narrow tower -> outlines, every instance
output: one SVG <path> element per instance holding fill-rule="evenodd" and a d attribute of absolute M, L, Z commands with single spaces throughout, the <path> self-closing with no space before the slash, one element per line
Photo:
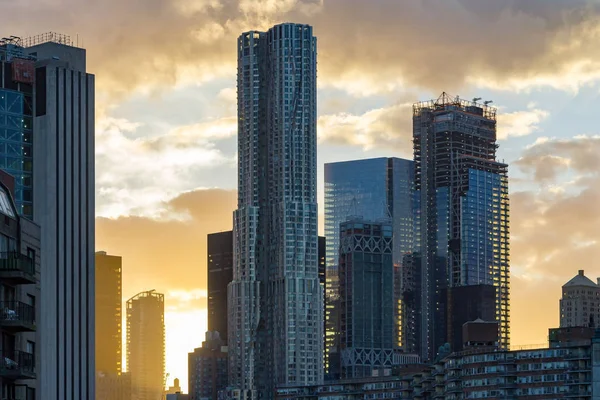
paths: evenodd
<path fill-rule="evenodd" d="M 276 385 L 311 385 L 321 383 L 323 375 L 322 289 L 319 283 L 318 266 L 316 174 L 316 40 L 309 25 L 286 23 L 271 28 L 268 32 L 253 31 L 242 34 L 238 41 L 238 208 L 234 214 L 234 259 L 233 282 L 228 286 L 230 378 L 229 385 L 264 398 L 271 398 Z"/>

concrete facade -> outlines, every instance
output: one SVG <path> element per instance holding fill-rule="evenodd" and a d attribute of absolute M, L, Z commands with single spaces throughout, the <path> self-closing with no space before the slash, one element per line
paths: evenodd
<path fill-rule="evenodd" d="M 41 245 L 43 270 L 40 327 L 44 333 L 41 340 L 41 384 L 44 389 L 44 399 L 51 400 L 95 399 L 95 381 L 94 254 L 95 238 L 94 189 L 95 79 L 85 68 L 86 50 L 62 44 L 48 42 L 27 48 L 26 52 L 37 59 L 36 70 L 33 163 L 33 197 L 34 221 L 42 226 Z"/>
<path fill-rule="evenodd" d="M 600 285 L 586 277 L 583 270 L 579 270 L 577 275 L 562 286 L 562 297 L 560 301 L 560 328 L 573 327 L 595 327 L 600 325 Z"/>

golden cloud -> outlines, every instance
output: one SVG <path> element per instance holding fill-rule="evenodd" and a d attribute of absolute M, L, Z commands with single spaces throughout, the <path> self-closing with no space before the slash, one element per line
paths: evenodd
<path fill-rule="evenodd" d="M 375 2 L 359 0 L 271 0 L 259 2 L 244 0 L 143 0 L 88 2 L 73 0 L 29 0 L 4 3 L 0 20 L 6 35 L 57 29 L 78 35 L 80 44 L 88 49 L 89 69 L 97 73 L 99 88 L 104 92 L 127 94 L 133 89 L 152 90 L 169 87 L 182 82 L 199 82 L 219 76 L 233 77 L 236 70 L 235 39 L 241 32 L 253 29 L 265 29 L 274 23 L 292 21 L 312 24 L 319 39 L 320 84 L 335 86 L 357 94 L 391 91 L 410 86 L 439 91 L 441 87 L 452 91 L 470 83 L 502 89 L 520 89 L 540 85 L 569 89 L 599 78 L 600 54 L 598 50 L 600 8 L 584 0 L 527 1 L 438 0 L 416 1 L 379 0 Z"/>

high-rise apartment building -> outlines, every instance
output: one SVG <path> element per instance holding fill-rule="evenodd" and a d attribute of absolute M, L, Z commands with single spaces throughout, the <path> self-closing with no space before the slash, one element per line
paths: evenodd
<path fill-rule="evenodd" d="M 316 40 L 310 26 L 285 22 L 264 32 L 253 31 L 244 33 L 238 38 L 238 208 L 234 214 L 234 263 L 233 280 L 228 289 L 230 385 L 239 389 L 242 397 L 255 392 L 263 398 L 272 398 L 274 386 L 292 384 L 312 384 L 323 379 L 322 295 L 318 272 L 316 180 Z"/>
<path fill-rule="evenodd" d="M 228 322 L 227 311 L 227 286 L 232 281 L 233 265 L 233 231 L 227 231 L 207 235 L 207 249 L 208 257 L 207 261 L 208 277 L 208 331 L 216 331 L 220 333 L 220 337 L 226 340 L 228 332 L 227 327 Z"/>
<path fill-rule="evenodd" d="M 418 237 L 414 234 L 416 226 L 418 205 L 414 193 L 414 161 L 397 158 L 375 158 L 325 164 L 325 235 L 327 239 L 326 252 L 327 267 L 326 316 L 327 327 L 326 331 L 327 353 L 331 352 L 334 346 L 337 332 L 335 323 L 337 316 L 333 315 L 339 298 L 338 283 L 338 268 L 340 233 L 340 225 L 350 217 L 357 216 L 374 221 L 391 218 L 394 237 L 393 247 L 394 279 L 395 296 L 394 300 L 395 346 L 402 347 L 407 351 L 414 351 L 414 346 L 410 345 L 411 332 L 409 319 L 402 315 L 414 317 L 414 310 L 402 310 L 409 306 L 402 303 L 402 273 L 405 269 L 404 262 L 406 255 L 415 252 Z"/>
<path fill-rule="evenodd" d="M 591 280 L 584 275 L 584 270 L 579 270 L 577 275 L 562 286 L 562 297 L 560 300 L 560 328 L 575 327 L 593 327 L 600 326 L 600 277 L 597 283 Z"/>
<path fill-rule="evenodd" d="M 353 217 L 340 225 L 339 287 L 340 291 L 340 304 L 338 328 L 340 334 L 339 347 L 341 359 L 341 379 L 370 377 L 377 373 L 383 374 L 386 369 L 390 370 L 394 364 L 395 341 L 394 332 L 394 306 L 393 234 L 391 222 L 375 222 Z"/>
<path fill-rule="evenodd" d="M 0 332 L 2 339 L 2 346 L 0 350 L 0 398 L 12 399 L 43 400 L 44 391 L 40 384 L 40 356 L 39 345 L 42 332 L 36 328 L 40 309 L 40 227 L 28 219 L 19 216 L 17 206 L 13 199 L 13 191 L 16 185 L 13 176 L 0 172 L 0 216 L 3 220 L 0 231 Z"/>
<path fill-rule="evenodd" d="M 22 40 L 14 37 L 0 41 L 2 60 L 2 77 L 6 90 L 0 97 L 4 95 L 6 110 L 0 110 L 7 117 L 0 129 L 0 166 L 6 166 L 9 173 L 15 176 L 15 197 L 18 213 L 30 217 L 41 226 L 41 241 L 42 265 L 40 311 L 37 327 L 44 332 L 40 340 L 40 383 L 44 390 L 44 399 L 54 400 L 94 399 L 95 392 L 94 305 L 94 124 L 94 76 L 86 72 L 86 50 L 74 47 L 67 36 L 51 33 Z"/>
<path fill-rule="evenodd" d="M 131 381 L 131 394 L 133 400 L 153 400 L 162 399 L 165 388 L 165 335 L 164 312 L 164 295 L 153 290 L 140 293 L 129 299 L 126 304 L 127 316 L 127 366 Z"/>
<path fill-rule="evenodd" d="M 228 381 L 228 372 L 227 349 L 225 341 L 221 338 L 220 333 L 216 331 L 206 331 L 206 340 L 202 343 L 202 347 L 196 349 L 188 355 L 188 392 L 191 400 L 207 400 L 205 399 L 217 400 L 219 391 L 226 390 Z"/>
<path fill-rule="evenodd" d="M 98 399 L 115 400 L 121 400 L 122 384 L 120 380 L 122 369 L 122 257 L 110 255 L 103 251 L 95 252 L 95 286 L 96 290 L 95 313 L 96 322 L 95 326 L 96 348 L 96 394 Z"/>
<path fill-rule="evenodd" d="M 450 287 L 485 284 L 496 286 L 495 316 L 499 326 L 499 340 L 501 348 L 509 348 L 509 211 L 507 165 L 496 161 L 496 109 L 486 104 L 480 104 L 451 97 L 444 93 L 436 100 L 421 102 L 413 105 L 413 131 L 416 189 L 420 198 L 420 298 L 421 305 L 419 346 L 423 359 L 432 359 L 440 346 L 447 342 L 447 301 L 444 289 Z"/>

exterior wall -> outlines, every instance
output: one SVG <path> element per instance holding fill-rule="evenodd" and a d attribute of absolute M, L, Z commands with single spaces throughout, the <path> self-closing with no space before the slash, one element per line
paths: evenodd
<path fill-rule="evenodd" d="M 32 195 L 33 177 L 33 160 L 32 156 L 33 136 L 33 85 L 28 83 L 14 82 L 12 78 L 12 69 L 13 63 L 8 61 L 0 61 L 0 168 L 15 178 L 14 199 L 19 214 L 31 219 L 33 218 L 33 199 Z"/>
<path fill-rule="evenodd" d="M 444 93 L 436 100 L 414 104 L 413 110 L 413 136 L 415 164 L 415 186 L 420 199 L 420 241 L 421 280 L 420 351 L 424 359 L 433 359 L 439 347 L 447 341 L 447 329 L 443 321 L 447 321 L 445 299 L 440 296 L 444 288 L 467 285 L 492 284 L 496 287 L 496 318 L 499 323 L 500 346 L 507 349 L 510 345 L 509 318 L 509 211 L 507 173 L 507 165 L 496 162 L 496 112 L 494 108 L 451 97 Z"/>
<path fill-rule="evenodd" d="M 41 279 L 42 275 L 41 264 L 42 259 L 40 238 L 41 238 L 41 230 L 39 225 L 25 218 L 19 218 L 20 232 L 20 248 L 21 254 L 33 256 L 34 260 L 36 283 L 35 285 L 22 285 L 17 289 L 18 297 L 18 301 L 33 307 L 36 326 L 35 332 L 24 332 L 20 334 L 20 345 L 22 350 L 33 354 L 35 358 L 35 362 L 36 380 L 16 381 L 16 385 L 26 385 L 35 391 L 35 397 L 27 398 L 27 400 L 44 400 L 45 398 L 41 383 L 41 358 L 43 353 L 40 350 L 39 345 L 42 341 L 41 339 L 44 334 L 39 325 L 39 320 L 42 312 L 41 299 Z M 33 343 L 33 349 L 28 343 Z M 30 394 L 32 390 L 28 389 Z"/>
<path fill-rule="evenodd" d="M 217 400 L 219 391 L 226 390 L 228 381 L 227 354 L 226 347 L 223 347 L 224 342 L 212 332 L 207 332 L 207 339 L 201 348 L 195 349 L 193 353 L 189 353 L 188 358 L 188 372 L 189 376 L 188 383 L 188 392 L 191 400 Z"/>
<path fill-rule="evenodd" d="M 131 381 L 131 400 L 154 400 L 162 398 L 165 387 L 165 336 L 164 313 L 164 295 L 152 291 L 140 293 L 127 301 L 127 366 Z"/>
<path fill-rule="evenodd" d="M 595 327 L 600 325 L 600 286 L 594 287 L 589 285 L 585 286 L 581 285 L 579 286 L 563 286 L 562 293 L 562 297 L 560 301 L 560 327 L 585 327 L 590 326 Z"/>
<path fill-rule="evenodd" d="M 234 214 L 234 265 L 233 280 L 228 289 L 230 385 L 247 394 L 255 390 L 264 398 L 272 398 L 274 386 L 281 384 L 314 384 L 323 380 L 322 295 L 318 274 L 316 180 L 316 40 L 309 25 L 283 24 L 274 27 L 267 32 L 246 32 L 238 40 L 238 169 L 238 208 Z"/>
<path fill-rule="evenodd" d="M 18 216 L 12 193 L 4 182 L 8 177 L 4 177 L 3 182 L 0 186 L 0 217 L 3 221 L 0 228 L 0 335 L 3 343 L 0 349 L 0 397 L 5 398 L 20 398 L 30 400 L 41 399 L 42 393 L 39 383 L 39 374 L 40 356 L 36 348 L 42 334 L 37 328 L 36 318 L 39 314 L 40 274 L 40 227 L 29 220 Z"/>
<path fill-rule="evenodd" d="M 482 398 L 492 399 L 517 398 L 543 399 L 558 398 L 596 399 L 597 373 L 600 369 L 592 369 L 592 346 L 589 342 L 563 348 L 527 350 L 509 352 L 505 351 L 471 352 L 457 353 L 446 358 L 433 365 L 421 366 L 421 372 L 410 372 L 384 378 L 374 378 L 350 381 L 333 382 L 323 386 L 281 388 L 277 390 L 275 398 L 279 400 L 320 399 L 350 400 L 372 398 L 411 399 L 430 399 L 437 398 L 451 400 Z"/>
<path fill-rule="evenodd" d="M 392 251 L 393 230 L 390 223 L 376 223 L 359 219 L 354 219 L 340 224 L 340 256 L 339 261 L 340 293 L 340 307 L 338 328 L 340 335 L 341 377 L 344 379 L 371 376 L 378 371 L 390 370 L 394 364 L 394 303 Z"/>
<path fill-rule="evenodd" d="M 218 331 L 223 339 L 227 340 L 228 331 L 227 328 L 227 286 L 232 281 L 233 255 L 233 231 L 229 231 L 219 233 L 209 234 L 207 237 L 207 244 L 208 258 L 207 262 L 208 270 L 208 331 Z"/>
<path fill-rule="evenodd" d="M 339 225 L 351 217 L 358 216 L 370 220 L 378 220 L 382 218 L 392 218 L 392 225 L 394 234 L 393 255 L 395 274 L 394 279 L 395 329 L 396 345 L 410 352 L 412 333 L 408 327 L 410 323 L 403 315 L 410 315 L 414 310 L 404 309 L 408 306 L 402 303 L 403 281 L 401 276 L 405 273 L 404 255 L 416 251 L 416 207 L 414 195 L 414 165 L 413 161 L 396 158 L 375 158 L 325 164 L 325 234 L 327 238 L 327 274 L 328 288 L 326 294 L 327 309 L 334 309 L 339 296 L 338 287 Z M 336 327 L 330 322 L 326 331 L 327 339 L 327 353 L 331 352 L 335 344 Z M 327 316 L 328 322 L 337 320 L 336 315 Z"/>
<path fill-rule="evenodd" d="M 122 345 L 122 257 L 108 255 L 104 252 L 95 252 L 95 272 L 96 300 L 95 304 L 96 328 L 96 394 L 98 399 L 115 400 L 121 400 Z"/>
<path fill-rule="evenodd" d="M 95 234 L 94 195 L 94 76 L 85 72 L 85 50 L 51 43 L 45 43 L 25 50 L 30 54 L 37 56 L 34 132 L 33 187 L 34 221 L 42 226 L 42 288 L 40 328 L 43 332 L 41 346 L 41 385 L 44 389 L 44 399 L 70 400 L 95 398 L 95 381 L 94 258 Z M 53 55 L 59 56 L 63 61 L 52 59 Z"/>

